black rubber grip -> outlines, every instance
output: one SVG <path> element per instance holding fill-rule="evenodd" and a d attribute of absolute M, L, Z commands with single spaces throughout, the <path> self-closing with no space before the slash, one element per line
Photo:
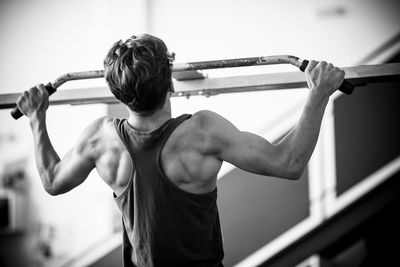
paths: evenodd
<path fill-rule="evenodd" d="M 11 112 L 11 116 L 16 120 L 23 116 L 22 112 L 17 108 L 19 107 L 15 107 Z M 56 90 L 52 85 L 53 84 L 49 83 L 45 85 L 45 87 L 49 95 L 53 94 Z"/>
<path fill-rule="evenodd" d="M 348 95 L 351 95 L 354 90 L 355 86 L 353 84 L 346 80 L 344 80 L 338 90 Z M 304 72 L 309 62 L 308 60 L 303 60 L 301 66 L 299 67 L 302 72 Z"/>

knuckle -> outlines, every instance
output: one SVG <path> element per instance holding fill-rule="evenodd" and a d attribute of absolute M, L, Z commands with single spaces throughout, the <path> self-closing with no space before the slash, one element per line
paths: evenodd
<path fill-rule="evenodd" d="M 35 87 L 33 87 L 29 89 L 29 93 L 33 94 L 37 94 L 38 93 L 38 89 Z"/>
<path fill-rule="evenodd" d="M 40 84 L 36 85 L 35 89 L 36 88 L 38 92 L 42 92 L 43 90 L 43 85 L 41 84 Z"/>
<path fill-rule="evenodd" d="M 17 105 L 20 105 L 26 102 L 27 102 L 27 97 L 23 95 L 21 95 L 17 100 Z"/>

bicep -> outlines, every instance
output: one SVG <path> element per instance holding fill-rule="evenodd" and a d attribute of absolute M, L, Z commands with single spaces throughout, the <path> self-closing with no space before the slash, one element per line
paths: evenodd
<path fill-rule="evenodd" d="M 230 163 L 246 171 L 263 175 L 280 175 L 281 167 L 282 166 L 281 161 L 277 148 L 265 139 L 255 134 L 241 131 L 232 131 L 225 137 L 225 144 L 222 148 L 221 153 L 221 159 Z"/>
<path fill-rule="evenodd" d="M 75 147 L 70 150 L 56 166 L 54 172 L 54 180 L 52 186 L 53 190 L 59 194 L 65 193 L 69 191 L 79 185 L 84 181 L 95 166 L 92 160 L 88 157 L 82 153 Z"/>
<path fill-rule="evenodd" d="M 216 144 L 218 157 L 222 160 L 230 163 L 241 169 L 252 173 L 264 175 L 284 177 L 286 176 L 285 169 L 286 160 L 284 151 L 281 151 L 280 147 L 272 144 L 264 138 L 258 135 L 252 133 L 241 131 L 235 127 L 232 123 L 218 115 L 214 119 L 214 137 Z"/>
<path fill-rule="evenodd" d="M 54 194 L 61 194 L 69 191 L 83 182 L 95 167 L 95 157 L 97 149 L 96 144 L 100 144 L 99 139 L 101 135 L 101 131 L 104 118 L 95 121 L 84 130 L 79 137 L 75 146 L 67 152 L 67 153 L 57 164 L 53 172 L 53 181 L 51 188 Z"/>

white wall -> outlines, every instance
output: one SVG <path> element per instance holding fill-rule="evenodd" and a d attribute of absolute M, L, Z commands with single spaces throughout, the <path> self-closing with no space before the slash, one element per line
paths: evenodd
<path fill-rule="evenodd" d="M 117 1 L 99 0 L 87 0 L 83 1 L 75 0 L 64 1 L 60 0 L 2 0 L 0 8 L 0 31 L 1 35 L 0 50 L 0 71 L 1 75 L 0 86 L 0 93 L 9 92 L 18 92 L 38 83 L 46 83 L 65 73 L 69 72 L 96 69 L 101 69 L 104 56 L 113 43 L 119 39 L 129 37 L 134 33 L 144 31 L 145 27 L 145 0 L 136 1 L 122 0 Z M 71 84 L 67 84 L 62 88 L 67 88 Z"/>
<path fill-rule="evenodd" d="M 152 21 L 150 29 L 153 33 L 162 37 L 177 54 L 177 59 L 184 61 L 193 60 L 283 54 L 292 54 L 306 58 L 331 61 L 336 64 L 344 66 L 353 64 L 370 51 L 394 34 L 400 31 L 400 19 L 398 15 L 400 4 L 397 0 L 354 0 L 350 1 L 340 0 L 304 0 L 300 1 L 286 0 L 275 1 L 255 0 L 224 0 L 216 1 L 210 0 L 196 1 L 174 0 L 167 1 L 157 0 L 152 0 Z M 336 8 L 344 9 L 344 14 L 334 14 Z"/>

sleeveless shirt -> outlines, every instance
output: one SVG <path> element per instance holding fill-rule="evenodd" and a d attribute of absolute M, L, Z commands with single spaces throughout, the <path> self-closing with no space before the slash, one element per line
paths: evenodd
<path fill-rule="evenodd" d="M 131 174 L 127 189 L 118 197 L 114 196 L 115 201 L 122 215 L 123 229 L 123 254 L 124 266 L 147 266 L 151 267 L 166 266 L 186 266 L 201 267 L 205 266 L 220 267 L 224 256 L 220 223 L 216 200 L 217 196 L 217 189 L 209 193 L 203 194 L 196 194 L 184 191 L 175 185 L 164 173 L 161 162 L 161 152 L 170 135 L 182 122 L 191 117 L 191 115 L 185 114 L 177 118 L 169 120 L 156 130 L 148 132 L 139 131 L 130 126 L 126 119 L 114 118 L 114 125 L 119 136 L 129 152 L 133 165 L 133 170 Z"/>

